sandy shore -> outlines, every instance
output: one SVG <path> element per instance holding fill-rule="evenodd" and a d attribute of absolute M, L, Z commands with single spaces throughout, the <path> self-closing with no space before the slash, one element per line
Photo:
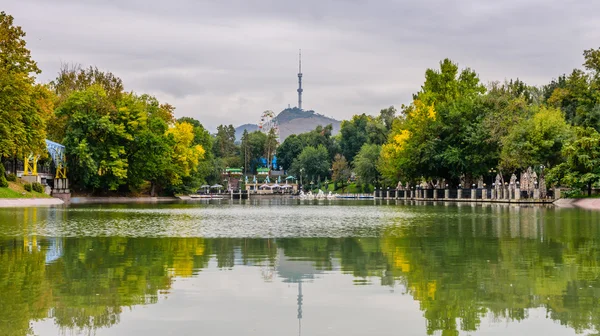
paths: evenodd
<path fill-rule="evenodd" d="M 71 204 L 97 203 L 151 203 L 162 202 L 175 201 L 179 199 L 175 197 L 72 197 L 70 201 Z"/>
<path fill-rule="evenodd" d="M 13 198 L 15 199 L 2 198 L 0 201 L 0 207 L 27 207 L 48 206 L 63 205 L 64 203 L 63 201 L 57 198 Z"/>
<path fill-rule="evenodd" d="M 600 198 L 591 198 L 587 199 L 560 199 L 555 202 L 556 205 L 562 207 L 578 207 L 586 209 L 596 210 L 600 210 Z"/>

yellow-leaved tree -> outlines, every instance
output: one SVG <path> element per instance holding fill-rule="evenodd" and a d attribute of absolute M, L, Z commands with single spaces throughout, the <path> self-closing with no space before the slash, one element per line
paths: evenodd
<path fill-rule="evenodd" d="M 382 176 L 391 183 L 395 183 L 400 180 L 409 178 L 417 173 L 418 168 L 418 164 L 423 158 L 415 157 L 412 153 L 416 152 L 423 144 L 425 139 L 431 134 L 429 130 L 434 124 L 437 119 L 437 116 L 433 104 L 426 104 L 423 100 L 416 98 L 411 105 L 404 107 L 403 112 L 404 117 L 395 119 L 393 123 L 391 132 L 386 143 L 382 147 L 378 165 L 378 169 Z"/>
<path fill-rule="evenodd" d="M 193 173 L 197 171 L 200 160 L 204 158 L 205 150 L 201 145 L 194 145 L 194 128 L 190 123 L 184 122 L 177 123 L 166 132 L 167 137 L 172 140 L 174 144 L 171 161 L 172 161 L 169 174 L 170 183 L 174 186 L 182 185 L 183 181 L 183 178 L 190 177 Z"/>

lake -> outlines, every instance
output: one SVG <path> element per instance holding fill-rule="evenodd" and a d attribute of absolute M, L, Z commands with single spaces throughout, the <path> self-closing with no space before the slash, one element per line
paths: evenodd
<path fill-rule="evenodd" d="M 544 206 L 521 207 L 495 204 L 427 203 L 384 201 L 307 201 L 284 199 L 245 201 L 212 201 L 207 203 L 101 204 L 48 208 L 0 208 L 0 335 L 248 335 L 534 335 L 586 335 L 600 332 L 600 211 Z"/>

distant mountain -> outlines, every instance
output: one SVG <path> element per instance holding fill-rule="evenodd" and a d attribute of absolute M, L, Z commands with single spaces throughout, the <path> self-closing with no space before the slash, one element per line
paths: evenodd
<path fill-rule="evenodd" d="M 245 125 L 241 125 L 235 128 L 235 133 L 236 141 L 241 141 L 241 140 L 244 130 L 246 130 L 250 133 L 258 130 L 259 128 L 259 126 L 255 124 L 243 124 Z"/>
<path fill-rule="evenodd" d="M 304 133 L 313 130 L 319 125 L 324 126 L 332 123 L 333 129 L 333 135 L 337 134 L 340 130 L 341 122 L 317 113 L 311 110 L 301 110 L 297 108 L 287 108 L 280 112 L 275 118 L 279 122 L 280 136 L 280 142 L 282 142 L 290 135 Z M 254 124 L 244 124 L 236 128 L 236 140 L 240 142 L 244 130 L 248 130 L 250 132 L 258 130 L 258 125 Z"/>

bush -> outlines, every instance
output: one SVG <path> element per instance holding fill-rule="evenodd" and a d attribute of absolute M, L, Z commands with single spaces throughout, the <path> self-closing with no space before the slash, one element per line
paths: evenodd
<path fill-rule="evenodd" d="M 32 189 L 37 192 L 39 193 L 43 193 L 44 191 L 44 187 L 41 183 L 35 182 L 32 185 Z"/>
<path fill-rule="evenodd" d="M 28 183 L 24 184 L 24 189 L 29 192 L 33 191 L 32 190 L 32 185 Z"/>
<path fill-rule="evenodd" d="M 6 178 L 8 180 L 6 181 L 15 182 L 17 181 L 17 177 L 16 175 L 11 173 L 12 174 L 8 174 Z"/>
<path fill-rule="evenodd" d="M 5 177 L 5 169 L 3 164 L 1 162 L 0 164 L 0 187 L 8 187 L 8 182 Z"/>

